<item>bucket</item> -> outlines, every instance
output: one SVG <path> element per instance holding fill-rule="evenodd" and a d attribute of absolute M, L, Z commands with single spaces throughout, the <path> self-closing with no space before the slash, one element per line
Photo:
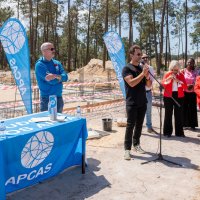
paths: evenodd
<path fill-rule="evenodd" d="M 103 130 L 106 131 L 112 131 L 112 119 L 110 118 L 103 118 L 102 120 Z"/>

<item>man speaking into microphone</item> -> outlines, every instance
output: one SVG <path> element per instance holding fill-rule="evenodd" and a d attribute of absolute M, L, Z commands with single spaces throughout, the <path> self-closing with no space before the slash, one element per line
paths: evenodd
<path fill-rule="evenodd" d="M 127 124 L 125 135 L 124 146 L 125 150 L 124 159 L 129 161 L 131 158 L 130 150 L 131 152 L 132 143 L 136 152 L 145 153 L 143 149 L 141 148 L 140 143 L 141 132 L 146 110 L 147 99 L 146 98 L 146 91 L 145 86 L 151 86 L 151 83 L 149 75 L 149 67 L 145 64 L 142 68 L 140 65 L 142 54 L 141 48 L 137 45 L 133 45 L 129 50 L 130 59 L 130 63 L 129 63 L 123 68 L 122 75 L 125 83 L 126 101 Z"/>

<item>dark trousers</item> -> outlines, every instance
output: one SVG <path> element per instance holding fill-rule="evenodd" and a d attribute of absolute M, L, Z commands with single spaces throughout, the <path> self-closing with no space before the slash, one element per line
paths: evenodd
<path fill-rule="evenodd" d="M 180 104 L 180 107 L 178 107 L 174 101 L 169 97 L 164 97 L 165 114 L 164 121 L 163 134 L 166 135 L 172 135 L 173 129 L 172 121 L 173 109 L 174 111 L 175 130 L 175 134 L 176 136 L 180 136 L 184 134 L 183 127 L 183 98 L 178 98 L 178 92 L 172 92 L 172 95 L 175 100 Z"/>
<path fill-rule="evenodd" d="M 127 126 L 126 128 L 124 146 L 125 150 L 131 150 L 132 142 L 133 144 L 133 146 L 139 145 L 140 144 L 140 140 L 142 129 L 142 127 L 145 115 L 146 109 L 146 104 L 142 105 L 144 106 L 139 107 L 135 106 L 131 106 L 127 105 L 126 107 L 127 117 Z M 133 131 L 134 128 L 134 133 Z"/>
<path fill-rule="evenodd" d="M 194 92 L 188 93 L 190 92 L 185 92 L 184 95 L 185 93 L 184 100 L 184 127 L 190 127 L 195 128 L 193 127 L 198 127 L 197 110 L 197 104 L 196 93 Z"/>
<path fill-rule="evenodd" d="M 45 111 L 49 111 L 48 110 L 49 97 L 40 97 L 40 110 L 41 112 Z M 62 97 L 57 97 L 57 111 L 58 113 L 62 113 L 64 104 L 63 99 Z"/>

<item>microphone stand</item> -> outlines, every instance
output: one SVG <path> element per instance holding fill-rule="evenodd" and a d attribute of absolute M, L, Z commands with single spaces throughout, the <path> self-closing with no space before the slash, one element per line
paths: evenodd
<path fill-rule="evenodd" d="M 159 152 L 157 156 L 158 157 L 152 160 L 141 163 L 142 164 L 146 164 L 151 162 L 164 161 L 169 162 L 169 163 L 183 167 L 183 165 L 169 160 L 165 159 L 162 154 L 162 140 L 161 136 L 162 128 L 162 89 L 164 88 L 161 83 L 157 80 L 153 74 L 149 71 L 149 73 L 154 80 L 159 84 L 160 94 L 160 132 L 159 137 L 160 145 Z M 174 101 L 177 106 L 180 107 L 180 104 L 171 96 L 170 98 Z M 165 89 L 165 90 L 169 95 L 169 91 Z"/>

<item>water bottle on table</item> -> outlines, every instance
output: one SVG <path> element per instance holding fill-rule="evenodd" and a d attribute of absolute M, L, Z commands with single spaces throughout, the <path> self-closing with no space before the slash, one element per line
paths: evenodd
<path fill-rule="evenodd" d="M 6 139 L 6 127 L 4 121 L 1 121 L 0 126 L 0 137 L 5 137 Z"/>
<path fill-rule="evenodd" d="M 48 103 L 49 108 L 50 118 L 51 120 L 56 121 L 57 119 L 57 97 L 55 95 L 51 95 L 50 97 L 49 95 L 49 105 Z"/>
<path fill-rule="evenodd" d="M 79 106 L 77 106 L 76 114 L 77 118 L 81 118 L 81 107 Z"/>

